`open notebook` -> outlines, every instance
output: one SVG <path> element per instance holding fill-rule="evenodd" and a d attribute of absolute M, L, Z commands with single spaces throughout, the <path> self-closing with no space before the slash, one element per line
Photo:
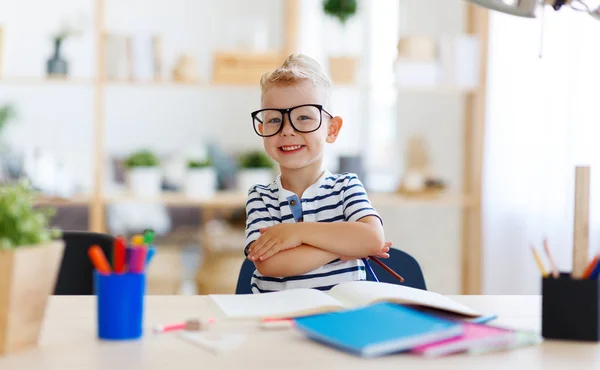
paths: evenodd
<path fill-rule="evenodd" d="M 268 293 L 240 295 L 210 295 L 211 299 L 221 310 L 226 317 L 235 318 L 297 317 L 364 306 L 380 302 L 387 302 L 426 307 L 449 312 L 470 317 L 476 317 L 482 314 L 441 294 L 388 283 L 365 281 L 354 281 L 337 285 L 327 292 L 320 291 L 315 289 L 294 289 Z"/>

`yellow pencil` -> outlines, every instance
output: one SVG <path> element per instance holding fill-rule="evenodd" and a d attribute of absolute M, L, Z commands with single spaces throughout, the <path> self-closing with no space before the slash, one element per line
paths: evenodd
<path fill-rule="evenodd" d="M 543 243 L 545 252 L 546 252 L 547 257 L 550 264 L 551 272 L 553 277 L 555 278 L 559 278 L 559 272 L 552 256 L 549 248 L 547 239 L 544 239 Z"/>
<path fill-rule="evenodd" d="M 545 278 L 547 277 L 547 273 L 540 257 L 532 243 L 531 248 L 532 251 L 537 264 L 541 272 L 543 277 Z"/>

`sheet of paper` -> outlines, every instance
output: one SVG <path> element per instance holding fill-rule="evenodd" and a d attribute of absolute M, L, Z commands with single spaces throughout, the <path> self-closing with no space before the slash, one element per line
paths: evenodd
<path fill-rule="evenodd" d="M 270 293 L 238 295 L 209 295 L 213 302 L 220 308 L 227 318 L 255 318 L 278 317 L 292 317 L 309 314 L 335 310 L 343 308 L 341 303 L 324 292 L 312 289 L 293 289 Z"/>

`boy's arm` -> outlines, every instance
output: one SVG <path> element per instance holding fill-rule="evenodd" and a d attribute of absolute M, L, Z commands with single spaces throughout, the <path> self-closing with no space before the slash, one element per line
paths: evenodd
<path fill-rule="evenodd" d="M 259 242 L 254 245 L 250 254 L 250 258 L 255 260 L 260 258 L 265 260 L 281 251 L 303 244 L 314 246 L 337 255 L 360 258 L 379 254 L 384 244 L 384 233 L 381 219 L 376 211 L 371 205 L 363 185 L 356 176 L 351 176 L 344 186 L 344 193 L 343 210 L 345 222 L 306 222 L 295 224 L 276 225 L 262 230 L 262 235 Z"/>
<path fill-rule="evenodd" d="M 285 277 L 301 275 L 307 273 L 339 258 L 340 256 L 322 249 L 316 248 L 312 246 L 303 244 L 295 248 L 283 251 L 264 261 L 254 261 L 256 268 L 262 275 L 276 277 Z"/>
<path fill-rule="evenodd" d="M 299 275 L 309 272 L 334 260 L 340 257 L 321 249 L 306 245 L 299 245 L 298 247 L 281 253 L 266 261 L 254 261 L 256 268 L 262 275 L 276 277 L 283 277 Z M 246 245 L 244 249 L 244 253 L 248 258 L 249 250 L 261 236 L 260 230 L 265 228 L 279 226 L 275 224 L 268 210 L 267 206 L 257 191 L 254 188 L 249 191 L 246 206 L 246 227 L 245 234 Z"/>

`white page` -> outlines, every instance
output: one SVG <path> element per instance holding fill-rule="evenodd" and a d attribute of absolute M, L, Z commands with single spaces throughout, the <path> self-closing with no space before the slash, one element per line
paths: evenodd
<path fill-rule="evenodd" d="M 329 293 L 331 296 L 344 303 L 346 307 L 350 308 L 368 305 L 377 302 L 387 301 L 402 304 L 418 305 L 450 311 L 469 316 L 479 316 L 480 313 L 445 296 L 438 293 L 408 287 L 400 285 L 387 283 L 366 281 L 354 281 L 340 284 L 331 289 Z"/>
<path fill-rule="evenodd" d="M 215 294 L 209 295 L 213 302 L 222 310 L 226 317 L 231 318 L 254 318 L 277 317 L 292 317 L 341 309 L 343 306 L 339 301 L 325 293 L 315 289 L 292 289 L 276 292 L 256 294 L 232 295 Z"/>

